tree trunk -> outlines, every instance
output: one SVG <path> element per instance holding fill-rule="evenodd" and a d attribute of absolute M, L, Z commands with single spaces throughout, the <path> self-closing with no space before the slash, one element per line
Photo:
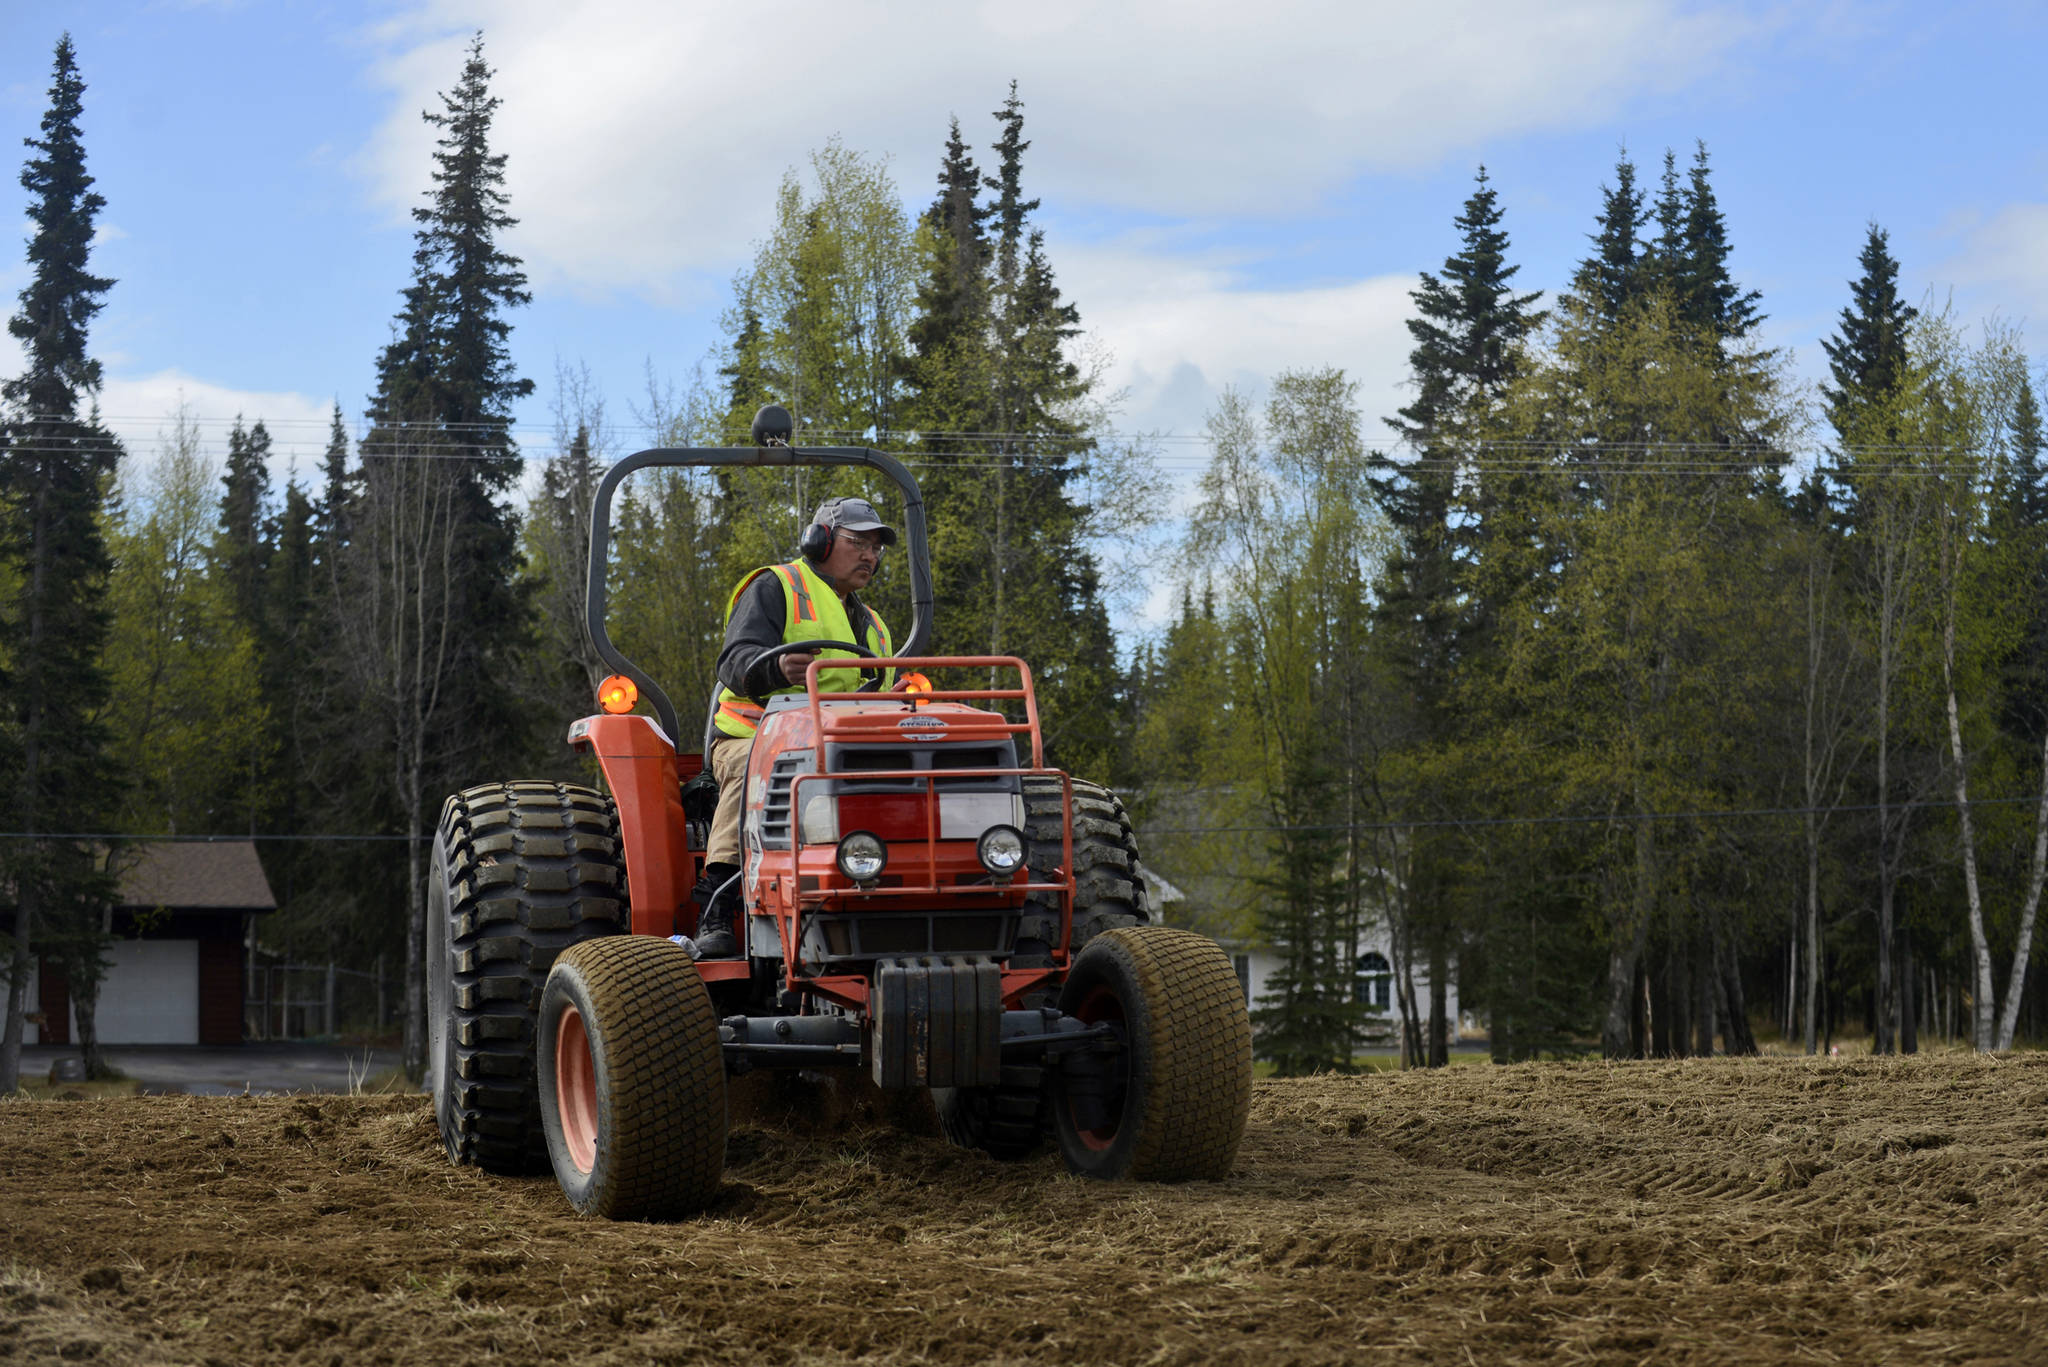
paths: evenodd
<path fill-rule="evenodd" d="M 1899 927 L 1899 944 L 1897 958 L 1899 1017 L 1899 1053 L 1904 1054 L 1917 1053 L 1916 975 L 1910 927 L 1902 923 Z"/>
<path fill-rule="evenodd" d="M 1724 1048 L 1728 1056 L 1753 1056 L 1760 1052 L 1748 1019 L 1746 998 L 1741 979 L 1740 966 L 1733 943 L 1726 937 L 1716 936 L 1716 976 L 1721 991 Z"/>
<path fill-rule="evenodd" d="M 1650 977 L 1640 956 L 1636 967 L 1634 987 L 1631 992 L 1631 1041 L 1632 1057 L 1646 1057 L 1650 1055 L 1652 1015 L 1650 996 Z"/>
<path fill-rule="evenodd" d="M 1653 832 L 1647 820 L 1633 822 L 1636 871 L 1628 920 L 1616 918 L 1610 927 L 1610 952 L 1608 970 L 1608 1001 L 1602 1036 L 1603 1056 L 1610 1059 L 1632 1057 L 1635 1044 L 1630 1027 L 1633 1008 L 1630 1000 L 1636 986 L 1635 970 L 1646 943 L 1648 925 L 1655 895 L 1656 852 Z"/>
<path fill-rule="evenodd" d="M 1405 936 L 1396 935 L 1398 983 L 1398 994 L 1402 1023 L 1401 1029 L 1403 1069 L 1425 1067 L 1422 1045 L 1423 1035 L 1412 970 L 1412 953 L 1408 952 Z"/>
<path fill-rule="evenodd" d="M 423 843 L 418 839 L 420 803 L 415 797 L 409 816 L 408 830 L 416 835 L 408 844 L 408 911 L 406 923 L 405 1014 L 403 1033 L 403 1064 L 408 1078 L 417 1080 L 424 1076 L 427 1060 L 424 942 L 424 874 Z"/>
<path fill-rule="evenodd" d="M 1992 1051 L 1995 1041 L 1995 980 L 1990 947 L 1986 933 L 1980 892 L 1967 778 L 1967 759 L 1964 751 L 1954 679 L 1955 647 L 1955 594 L 1952 586 L 1947 598 L 1943 637 L 1944 697 L 1966 893 L 1967 922 L 1971 938 L 1975 991 L 1973 1006 L 1973 1046 L 1980 1052 Z"/>
<path fill-rule="evenodd" d="M 25 1038 L 27 995 L 33 964 L 30 954 L 31 928 L 34 920 L 35 900 L 32 888 L 24 884 L 17 893 L 8 975 L 8 997 L 4 1031 L 0 1031 L 0 1097 L 12 1096 L 19 1089 L 21 1056 Z"/>
<path fill-rule="evenodd" d="M 1449 961 L 1443 942 L 1442 929 L 1439 925 L 1431 937 L 1429 972 L 1431 984 L 1431 1002 L 1428 1035 L 1428 1067 L 1445 1067 L 1448 1063 L 1449 1046 L 1448 993 Z"/>
<path fill-rule="evenodd" d="M 101 983 L 99 975 L 86 970 L 69 979 L 70 997 L 78 1034 L 77 1043 L 80 1049 L 84 1076 L 91 1081 L 114 1077 L 114 1071 L 105 1059 L 98 1036 L 96 1016 L 99 990 Z"/>
<path fill-rule="evenodd" d="M 1819 1003 L 1821 959 L 1820 954 L 1819 845 L 1816 815 L 1810 811 L 1806 815 L 1807 841 L 1807 890 L 1805 928 L 1807 976 L 1805 986 L 1804 1052 L 1809 1055 L 1818 1053 L 1817 1018 Z"/>
<path fill-rule="evenodd" d="M 2048 872 L 2048 734 L 2044 734 L 2041 768 L 2041 789 L 2037 807 L 2034 845 L 2031 856 L 2029 880 L 2002 1012 L 1998 1024 L 1996 1046 L 2001 1052 L 2012 1048 L 2031 950 L 2033 932 L 2044 885 L 2044 872 Z"/>
<path fill-rule="evenodd" d="M 1878 716 L 1878 834 L 1877 849 L 1879 888 L 1877 940 L 1878 958 L 1872 1052 L 1879 1055 L 1892 1053 L 1892 964 L 1894 904 L 1893 866 L 1889 848 L 1890 828 L 1888 745 L 1889 687 L 1882 662 L 1880 666 Z"/>
<path fill-rule="evenodd" d="M 1705 1058 L 1713 1057 L 1717 1030 L 1717 1003 L 1719 994 L 1718 971 L 1714 962 L 1713 941 L 1710 928 L 1702 927 L 1700 940 L 1696 941 L 1692 964 L 1695 1010 L 1693 1055 Z"/>

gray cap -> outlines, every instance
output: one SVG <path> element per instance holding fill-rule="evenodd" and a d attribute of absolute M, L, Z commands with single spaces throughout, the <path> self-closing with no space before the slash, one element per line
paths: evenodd
<path fill-rule="evenodd" d="M 814 517 L 814 525 L 849 531 L 880 531 L 883 545 L 893 545 L 897 539 L 897 532 L 881 519 L 872 504 L 862 498 L 844 497 L 826 500 L 818 509 Z"/>

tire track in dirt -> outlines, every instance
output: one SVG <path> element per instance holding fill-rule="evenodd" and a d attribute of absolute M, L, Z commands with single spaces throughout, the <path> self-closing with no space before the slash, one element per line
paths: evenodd
<path fill-rule="evenodd" d="M 57 1361 L 52 1346 L 99 1344 L 103 1361 L 279 1362 L 1249 1363 L 1476 1360 L 1483 1362 L 1881 1360 L 2025 1361 L 2033 1352 L 2048 1238 L 2048 1059 L 1774 1060 L 1554 1064 L 1260 1083 L 1236 1171 L 1227 1182 L 1115 1187 L 1068 1178 L 1050 1158 L 1000 1165 L 911 1128 L 878 1124 L 873 1100 L 847 1108 L 795 1090 L 737 1119 L 720 1206 L 674 1225 L 610 1225 L 574 1218 L 550 1180 L 500 1180 L 448 1165 L 421 1099 L 153 1099 L 1 1104 L 0 1363 Z"/>

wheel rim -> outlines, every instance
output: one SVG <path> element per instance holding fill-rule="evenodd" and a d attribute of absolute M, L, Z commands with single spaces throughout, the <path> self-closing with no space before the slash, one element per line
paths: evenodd
<path fill-rule="evenodd" d="M 557 1023 L 555 1042 L 555 1098 L 564 1144 L 570 1159 L 579 1172 L 588 1173 L 594 1168 L 598 1125 L 594 1064 L 586 1027 L 580 1011 L 574 1005 L 566 1005 Z"/>
<path fill-rule="evenodd" d="M 1127 1050 L 1119 1050 L 1108 1064 L 1101 1094 L 1102 1125 L 1092 1127 L 1085 1125 L 1081 1111 L 1069 1093 L 1065 1104 L 1070 1126 L 1077 1140 L 1090 1151 L 1106 1151 L 1115 1143 L 1125 1105 L 1128 1076 Z M 1121 1037 L 1125 1034 L 1125 1017 L 1122 1002 L 1108 986 L 1097 986 L 1088 993 L 1073 1014 L 1087 1026 L 1110 1023 Z"/>

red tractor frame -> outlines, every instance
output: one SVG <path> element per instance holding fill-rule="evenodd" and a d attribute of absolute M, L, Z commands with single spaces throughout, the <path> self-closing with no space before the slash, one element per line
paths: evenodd
<path fill-rule="evenodd" d="M 926 657 L 933 605 L 923 501 L 910 472 L 888 455 L 861 448 L 789 448 L 786 416 L 770 408 L 756 422 L 757 448 L 655 449 L 629 456 L 605 472 L 594 499 L 585 628 L 600 658 L 634 683 L 655 716 L 598 713 L 571 724 L 569 743 L 595 758 L 608 790 L 530 779 L 472 787 L 448 799 L 437 832 L 427 902 L 430 1086 L 449 1156 L 503 1174 L 552 1170 L 577 1209 L 610 1218 L 673 1218 L 704 1207 L 720 1189 L 727 1129 L 726 1077 L 759 1068 L 861 1068 L 882 1088 L 931 1088 L 948 1138 L 1007 1160 L 1031 1155 L 1052 1134 L 1072 1171 L 1102 1178 L 1220 1178 L 1230 1172 L 1248 1108 L 1251 1032 L 1231 963 L 1207 938 L 1151 924 L 1129 820 L 1114 794 L 1048 767 L 1030 668 L 1014 656 Z M 641 468 L 849 466 L 881 473 L 902 492 L 914 622 L 896 658 L 858 660 L 870 679 L 857 693 L 821 692 L 816 661 L 801 692 L 770 697 L 750 751 L 735 922 L 740 958 L 694 960 L 695 902 L 713 796 L 700 754 L 679 752 L 677 714 L 662 687 L 613 646 L 604 627 L 611 505 L 621 480 Z M 932 686 L 968 671 L 987 687 Z"/>

